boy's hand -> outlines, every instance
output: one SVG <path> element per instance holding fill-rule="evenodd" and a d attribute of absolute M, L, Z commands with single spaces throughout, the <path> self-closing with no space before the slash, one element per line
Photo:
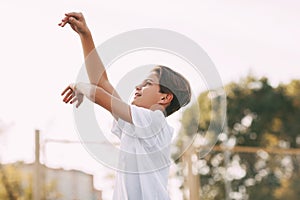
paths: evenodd
<path fill-rule="evenodd" d="M 64 19 L 63 17 L 62 22 L 58 24 L 59 26 L 64 27 L 67 23 L 70 24 L 71 28 L 80 35 L 84 35 L 89 33 L 90 32 L 85 21 L 84 17 L 82 13 L 70 12 L 72 13 L 66 13 Z"/>
<path fill-rule="evenodd" d="M 76 90 L 76 85 L 74 84 L 70 84 L 62 93 L 61 95 L 63 96 L 66 92 L 66 94 L 63 100 L 65 103 L 69 103 L 69 101 L 71 105 L 72 104 L 76 102 L 77 101 L 78 101 L 76 105 L 76 108 L 78 108 L 83 101 L 83 98 L 84 96 L 80 91 Z"/>

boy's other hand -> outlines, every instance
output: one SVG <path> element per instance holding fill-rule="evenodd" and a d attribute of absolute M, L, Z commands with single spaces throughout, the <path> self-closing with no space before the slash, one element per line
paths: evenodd
<path fill-rule="evenodd" d="M 82 13 L 70 12 L 72 13 L 66 13 L 64 18 L 62 19 L 61 23 L 57 24 L 62 27 L 63 27 L 67 24 L 70 24 L 71 28 L 80 35 L 84 35 L 89 33 L 89 30 L 85 21 L 84 17 Z"/>
<path fill-rule="evenodd" d="M 65 88 L 65 89 L 61 94 L 61 96 L 65 95 L 64 99 L 62 100 L 66 103 L 69 103 L 69 101 L 71 105 L 72 104 L 76 102 L 77 101 L 78 101 L 76 105 L 76 108 L 78 108 L 83 101 L 84 96 L 80 91 L 76 90 L 76 85 L 74 84 L 70 84 L 70 85 Z"/>

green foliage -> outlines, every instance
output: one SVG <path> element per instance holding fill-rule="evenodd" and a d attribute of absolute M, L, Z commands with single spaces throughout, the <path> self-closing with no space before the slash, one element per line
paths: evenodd
<path fill-rule="evenodd" d="M 21 196 L 22 190 L 21 184 L 20 180 L 22 180 L 22 175 L 11 166 L 3 167 L 2 164 L 0 168 L 1 170 L 1 175 L 0 173 L 1 178 L 0 189 L 0 199 L 5 199 L 14 200 L 19 199 L 19 196 Z"/>
<path fill-rule="evenodd" d="M 241 80 L 237 83 L 231 83 L 225 86 L 227 98 L 227 127 L 226 132 L 228 138 L 234 138 L 236 141 L 236 145 L 271 148 L 299 148 L 300 131 L 300 80 L 294 80 L 287 84 L 282 84 L 277 87 L 272 87 L 269 83 L 267 78 L 258 79 L 250 76 Z M 286 155 L 279 156 L 265 153 L 264 155 L 249 153 L 239 154 L 239 163 L 246 169 L 246 176 L 231 180 L 231 186 L 234 191 L 238 191 L 244 185 L 247 189 L 247 194 L 250 199 L 283 199 L 283 194 L 289 194 L 290 199 L 299 199 L 300 188 L 295 185 L 300 183 L 299 160 L 290 157 Z M 191 108 L 186 110 L 182 118 L 182 128 L 180 132 L 182 137 L 194 135 L 190 127 L 198 125 L 198 132 L 203 134 L 207 131 L 212 119 L 212 113 L 209 92 L 203 92 L 198 99 L 198 104 L 191 105 Z M 216 164 L 215 159 L 217 152 L 211 152 L 205 159 L 210 169 L 209 174 L 201 175 L 202 191 L 202 197 L 210 199 L 209 194 L 215 193 L 210 191 L 224 191 L 224 182 L 226 178 L 221 172 L 224 168 L 225 164 L 223 160 Z M 232 162 L 235 155 L 231 155 L 228 162 Z M 225 199 L 217 195 L 212 199 Z M 199 109 L 200 111 L 200 116 L 196 116 Z M 219 141 L 218 144 L 223 143 L 227 141 Z"/>
<path fill-rule="evenodd" d="M 13 165 L 0 165 L 0 200 L 33 200 L 33 178 L 31 173 L 22 173 L 18 168 Z M 61 198 L 61 194 L 57 191 L 57 183 L 54 181 L 50 181 L 50 182 L 43 184 L 41 188 L 43 190 L 41 200 L 53 200 Z"/>

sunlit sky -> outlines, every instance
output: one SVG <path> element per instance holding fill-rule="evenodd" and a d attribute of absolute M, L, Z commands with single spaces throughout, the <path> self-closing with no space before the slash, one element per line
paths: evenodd
<path fill-rule="evenodd" d="M 298 49 L 300 44 L 300 2 L 295 0 L 278 1 L 274 0 L 264 1 L 253 0 L 245 1 L 180 1 L 176 0 L 168 1 L 153 0 L 149 1 L 68 1 L 55 0 L 49 1 L 32 1 L 1 0 L 0 5 L 1 30 L 0 45 L 1 56 L 0 79 L 1 102 L 0 107 L 0 122 L 7 125 L 7 129 L 0 137 L 1 160 L 7 162 L 13 162 L 17 160 L 33 161 L 33 135 L 36 128 L 41 130 L 43 139 L 48 138 L 78 140 L 73 119 L 72 106 L 62 103 L 60 93 L 69 83 L 74 82 L 76 76 L 83 63 L 83 58 L 81 46 L 78 36 L 68 27 L 62 28 L 57 26 L 66 11 L 80 11 L 84 13 L 89 27 L 94 35 L 95 44 L 99 45 L 108 39 L 123 32 L 141 28 L 158 28 L 172 30 L 185 35 L 200 45 L 207 53 L 213 61 L 224 83 L 236 81 L 250 73 L 259 77 L 267 76 L 273 86 L 300 78 L 300 53 Z M 73 168 L 83 170 L 101 176 L 97 171 L 104 168 L 91 158 L 81 145 L 62 145 L 46 144 L 44 162 L 53 167 Z M 110 130 L 111 120 L 106 113 L 101 110 L 96 110 L 100 125 L 106 131 Z M 144 62 L 141 56 L 133 55 L 130 59 L 122 62 L 136 65 Z M 192 81 L 194 92 L 198 94 L 200 86 Z M 113 82 L 118 83 L 118 74 L 110 74 Z M 106 188 L 105 183 L 98 183 L 97 188 Z M 119 72 L 126 73 L 126 67 Z M 122 60 L 116 68 L 121 67 Z M 176 127 L 176 122 L 172 121 Z"/>

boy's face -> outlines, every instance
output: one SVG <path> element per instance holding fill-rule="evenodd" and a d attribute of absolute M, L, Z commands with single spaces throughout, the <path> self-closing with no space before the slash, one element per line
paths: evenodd
<path fill-rule="evenodd" d="M 155 72 L 151 72 L 149 76 L 140 84 L 137 86 L 136 87 L 134 98 L 132 102 L 132 104 L 137 106 L 142 107 L 149 109 L 153 106 L 158 105 L 161 100 L 162 99 L 164 94 L 159 92 L 160 91 L 159 80 L 157 75 Z"/>

